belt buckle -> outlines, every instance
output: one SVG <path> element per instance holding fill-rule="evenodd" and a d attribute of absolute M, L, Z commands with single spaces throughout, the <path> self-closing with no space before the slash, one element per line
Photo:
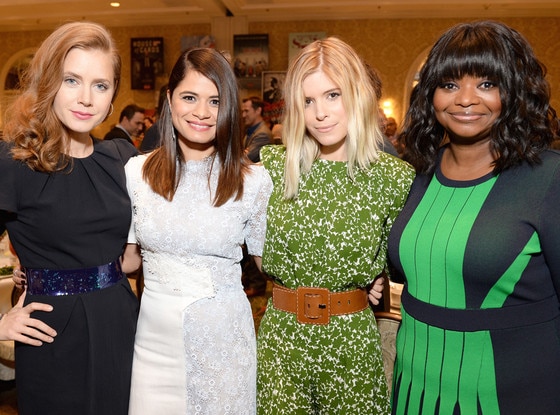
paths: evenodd
<path fill-rule="evenodd" d="M 329 290 L 325 288 L 299 287 L 297 290 L 297 319 L 299 323 L 308 324 L 314 324 L 325 325 L 329 323 L 330 317 L 330 299 Z"/>

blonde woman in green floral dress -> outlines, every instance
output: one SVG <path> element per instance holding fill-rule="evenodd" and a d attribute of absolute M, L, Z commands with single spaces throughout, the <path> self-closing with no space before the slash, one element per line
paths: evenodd
<path fill-rule="evenodd" d="M 356 415 L 389 414 L 390 407 L 376 322 L 368 303 L 366 290 L 386 268 L 387 235 L 393 222 L 405 202 L 414 173 L 408 164 L 381 151 L 382 136 L 377 119 L 377 100 L 365 68 L 356 52 L 343 41 L 332 37 L 314 42 L 302 51 L 288 69 L 285 86 L 284 146 L 267 146 L 261 152 L 261 159 L 273 180 L 274 187 L 267 213 L 267 231 L 262 268 L 275 280 L 273 295 L 259 329 L 257 356 L 258 361 L 257 410 L 259 415 L 296 415 L 327 414 Z"/>

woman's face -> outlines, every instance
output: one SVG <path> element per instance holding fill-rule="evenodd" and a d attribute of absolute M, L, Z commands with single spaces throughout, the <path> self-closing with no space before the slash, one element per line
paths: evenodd
<path fill-rule="evenodd" d="M 179 143 L 185 159 L 200 159 L 212 154 L 215 148 L 214 144 L 219 105 L 219 97 L 217 88 L 211 80 L 198 72 L 189 69 L 186 76 L 177 86 L 171 96 L 168 92 L 168 98 L 172 115 L 173 124 L 178 134 Z"/>
<path fill-rule="evenodd" d="M 112 55 L 106 51 L 88 49 L 88 50 L 76 48 L 68 52 L 63 65 L 63 77 L 61 85 L 54 99 L 53 108 L 55 114 L 69 131 L 71 137 L 77 137 L 83 135 L 89 136 L 91 130 L 105 120 L 110 108 L 111 101 L 115 92 L 114 75 Z"/>
<path fill-rule="evenodd" d="M 348 132 L 348 119 L 345 108 L 343 104 L 341 89 L 326 75 L 320 71 L 311 74 L 305 78 L 302 84 L 305 100 L 304 118 L 307 131 L 319 144 L 320 150 L 320 157 L 327 160 L 340 161 L 347 161 L 346 143 L 346 139 Z"/>
<path fill-rule="evenodd" d="M 433 99 L 433 104 L 437 120 L 446 130 L 452 142 L 469 144 L 490 139 L 489 135 L 492 127 L 501 113 L 501 102 L 499 88 L 495 83 L 485 78 L 465 76 L 461 79 L 442 82 L 440 86 L 436 88 Z"/>

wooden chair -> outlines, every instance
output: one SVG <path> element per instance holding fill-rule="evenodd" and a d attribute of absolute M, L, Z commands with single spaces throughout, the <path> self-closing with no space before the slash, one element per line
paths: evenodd
<path fill-rule="evenodd" d="M 10 340 L 0 341 L 0 381 L 9 381 L 15 379 L 15 367 L 14 342 Z M 12 279 L 12 274 L 0 277 L 0 313 L 5 313 L 9 311 L 17 301 L 19 294 Z"/>
<path fill-rule="evenodd" d="M 374 312 L 378 327 L 378 331 L 380 332 L 384 369 L 390 394 L 392 386 L 393 371 L 396 354 L 396 337 L 401 321 L 401 316 L 395 313 L 379 311 L 380 312 Z"/>
<path fill-rule="evenodd" d="M 379 307 L 374 307 L 374 313 L 381 339 L 384 368 L 390 394 L 392 387 L 393 371 L 396 354 L 396 336 L 401 323 L 400 304 L 400 291 L 398 287 L 391 288 L 392 284 L 386 276 L 383 294 L 383 300 Z"/>

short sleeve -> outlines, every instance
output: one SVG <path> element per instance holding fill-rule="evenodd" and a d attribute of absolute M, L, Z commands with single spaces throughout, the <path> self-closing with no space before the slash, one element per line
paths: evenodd
<path fill-rule="evenodd" d="M 245 239 L 247 247 L 248 253 L 255 256 L 262 256 L 266 231 L 266 214 L 268 203 L 272 189 L 272 181 L 267 171 L 261 166 L 253 166 L 252 171 L 253 176 L 250 180 L 255 180 L 256 184 L 256 190 L 254 198 L 251 205 L 251 212 L 246 228 Z"/>
<path fill-rule="evenodd" d="M 134 221 L 131 221 L 131 222 L 127 239 L 127 243 L 130 244 L 137 244 Z"/>
<path fill-rule="evenodd" d="M 274 184 L 278 186 L 283 186 L 284 168 L 285 164 L 286 148 L 282 145 L 266 145 L 261 150 L 261 161 L 264 166 L 268 172 Z"/>
<path fill-rule="evenodd" d="M 124 139 L 115 139 L 111 140 L 106 140 L 108 141 L 103 140 L 103 143 L 106 143 L 106 145 L 115 146 L 118 153 L 120 157 L 124 164 L 126 164 L 130 158 L 138 154 L 139 152 L 137 148 L 126 140 Z"/>
<path fill-rule="evenodd" d="M 392 203 L 387 225 L 389 230 L 398 215 L 404 206 L 409 194 L 411 186 L 415 177 L 415 172 L 411 165 L 397 158 L 389 156 L 382 156 L 388 160 L 386 161 L 387 169 L 384 174 L 385 179 L 388 180 L 388 187 L 393 195 L 393 203 Z"/>
<path fill-rule="evenodd" d="M 142 171 L 143 167 L 148 155 L 142 154 L 130 158 L 125 165 L 125 169 L 127 189 L 128 194 L 131 202 L 132 218 L 127 239 L 127 243 L 132 244 L 138 244 L 135 229 L 137 218 L 135 214 L 135 207 L 137 203 L 137 192 L 138 186 L 143 182 Z M 110 140 L 113 141 L 122 141 L 120 140 Z"/>

